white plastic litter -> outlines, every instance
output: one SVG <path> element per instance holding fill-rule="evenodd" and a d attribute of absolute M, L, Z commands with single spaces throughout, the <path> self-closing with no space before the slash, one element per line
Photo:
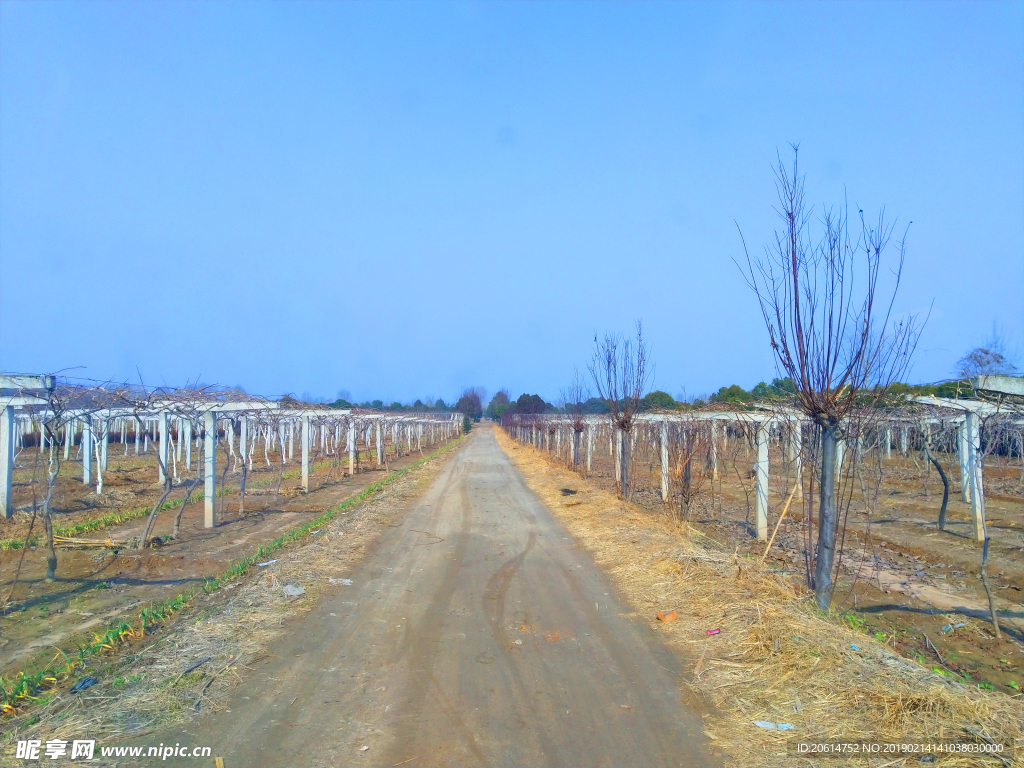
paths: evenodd
<path fill-rule="evenodd" d="M 786 723 L 777 724 L 771 721 L 757 720 L 752 723 L 761 728 L 776 730 L 795 730 L 794 725 Z"/>
<path fill-rule="evenodd" d="M 286 584 L 283 589 L 285 596 L 290 597 L 297 597 L 306 594 L 306 590 L 300 586 L 290 584 Z"/>
<path fill-rule="evenodd" d="M 277 559 L 273 559 L 262 563 L 257 563 L 258 568 L 259 567 L 266 567 L 275 563 L 279 561 Z"/>
<path fill-rule="evenodd" d="M 355 583 L 350 579 L 344 578 L 336 579 L 330 576 L 328 579 L 331 585 L 338 585 L 351 586 Z"/>

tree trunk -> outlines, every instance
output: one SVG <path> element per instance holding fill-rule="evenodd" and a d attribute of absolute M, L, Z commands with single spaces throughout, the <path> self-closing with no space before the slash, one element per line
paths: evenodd
<path fill-rule="evenodd" d="M 53 539 L 53 528 L 52 519 L 47 509 L 44 514 L 44 520 L 48 551 L 47 558 L 47 569 L 45 579 L 48 582 L 53 582 L 56 578 L 55 574 L 57 563 L 57 559 Z"/>
<path fill-rule="evenodd" d="M 139 544 L 138 549 L 145 549 L 157 515 L 173 488 L 173 482 L 171 477 L 165 473 L 166 489 L 154 506 L 149 516 Z"/>
<path fill-rule="evenodd" d="M 189 484 L 181 506 L 176 516 L 175 516 L 172 536 L 175 540 L 179 537 L 180 523 L 185 510 L 189 502 L 192 493 L 195 489 L 203 480 L 202 474 Z"/>
<path fill-rule="evenodd" d="M 987 562 L 989 539 L 986 534 L 983 547 L 983 556 L 981 565 L 980 574 L 989 604 L 990 614 L 991 619 L 994 629 L 996 638 L 1001 640 L 1001 634 L 997 616 L 997 612 L 990 587 L 986 568 Z"/>
<path fill-rule="evenodd" d="M 244 514 L 244 506 L 247 474 L 248 470 L 245 460 L 243 456 L 242 469 L 242 473 L 240 485 L 240 492 L 239 515 Z"/>
<path fill-rule="evenodd" d="M 621 490 L 623 499 L 627 499 L 629 492 L 628 467 L 629 467 L 629 429 L 620 429 L 621 451 L 621 466 L 620 470 L 621 478 Z"/>
<path fill-rule="evenodd" d="M 821 433 L 821 459 L 819 505 L 819 525 L 814 584 L 816 603 L 821 610 L 828 611 L 833 591 L 832 573 L 835 550 L 835 542 L 837 523 L 837 514 L 834 491 L 837 450 L 837 426 L 823 426 Z"/>
<path fill-rule="evenodd" d="M 56 462 L 52 462 L 47 479 L 47 494 L 44 500 L 43 513 L 48 552 L 47 561 L 46 581 L 53 582 L 56 578 L 55 573 L 57 565 L 57 558 L 53 541 L 53 529 L 51 513 L 52 501 L 59 472 L 59 466 Z"/>
<path fill-rule="evenodd" d="M 949 495 L 949 481 L 942 467 L 930 450 L 929 440 L 926 440 L 924 445 L 927 459 L 935 466 L 943 484 L 943 497 L 938 519 L 938 527 L 942 532 L 945 528 L 946 514 Z"/>

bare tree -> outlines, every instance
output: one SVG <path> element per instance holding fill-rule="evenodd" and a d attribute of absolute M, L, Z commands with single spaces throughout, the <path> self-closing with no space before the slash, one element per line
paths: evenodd
<path fill-rule="evenodd" d="M 997 325 L 993 325 L 992 335 L 984 344 L 969 351 L 957 362 L 956 374 L 961 380 L 968 379 L 981 375 L 1011 375 L 1017 371 L 1017 367 L 1012 361 L 1007 350 L 1004 336 Z"/>
<path fill-rule="evenodd" d="M 1005 412 L 998 410 L 982 417 L 979 432 L 986 438 L 979 441 L 976 461 L 980 464 L 977 474 L 978 478 L 982 475 L 984 462 L 990 454 L 1004 444 L 1005 433 L 1016 428 L 1015 420 L 1007 417 Z M 977 493 L 981 508 L 980 514 L 983 528 L 983 551 L 979 573 L 989 604 L 990 616 L 997 640 L 1001 637 L 996 608 L 987 572 L 988 557 L 990 541 L 984 507 L 984 493 L 979 489 L 974 489 L 971 493 Z"/>
<path fill-rule="evenodd" d="M 47 403 L 40 416 L 43 421 L 43 428 L 51 448 L 48 457 L 45 492 L 43 497 L 42 512 L 46 536 L 47 558 L 46 581 L 56 580 L 57 557 L 54 542 L 54 535 L 52 515 L 54 495 L 60 471 L 61 452 L 53 449 L 59 441 L 60 431 L 65 431 L 67 440 L 72 440 L 72 428 L 75 421 L 83 418 L 91 420 L 92 414 L 102 409 L 107 398 L 107 390 L 104 386 L 86 387 L 59 385 L 47 393 Z M 83 446 L 83 461 L 91 461 L 90 456 L 85 454 L 87 446 Z"/>
<path fill-rule="evenodd" d="M 707 431 L 709 426 L 694 419 L 686 419 L 678 428 L 678 438 L 672 442 L 671 460 L 673 468 L 672 474 L 680 492 L 680 519 L 690 520 L 691 506 L 703 492 L 710 475 L 710 466 L 706 458 L 709 452 L 710 440 Z"/>
<path fill-rule="evenodd" d="M 143 385 L 137 388 L 130 388 L 126 387 L 118 393 L 118 399 L 126 406 L 132 410 L 137 430 L 143 423 L 142 413 L 153 410 L 155 399 L 166 400 L 169 393 L 164 393 L 159 390 L 150 391 Z M 142 550 L 146 547 L 158 513 L 173 489 L 174 485 L 173 479 L 162 459 L 159 449 L 156 453 L 160 473 L 163 478 L 163 492 L 154 505 L 149 514 L 142 535 L 138 541 L 137 548 Z M 166 440 L 168 436 L 164 435 L 162 439 Z"/>
<path fill-rule="evenodd" d="M 925 457 L 937 471 L 943 486 L 943 493 L 942 500 L 938 516 L 938 527 L 940 531 L 945 531 L 946 516 L 948 504 L 950 487 L 949 480 L 941 464 L 932 449 L 932 434 L 930 429 L 927 429 L 924 420 L 921 420 L 920 429 L 922 436 L 922 444 Z"/>
<path fill-rule="evenodd" d="M 607 332 L 602 342 L 595 337 L 595 350 L 589 369 L 599 396 L 607 404 L 612 425 L 618 432 L 621 472 L 621 495 L 627 499 L 629 492 L 629 468 L 631 431 L 649 380 L 649 351 L 642 337 L 642 323 L 638 321 L 636 327 L 636 340 L 628 339 Z"/>
<path fill-rule="evenodd" d="M 590 397 L 590 392 L 580 375 L 578 369 L 574 369 L 574 377 L 567 389 L 562 392 L 565 411 L 569 419 L 572 436 L 571 456 L 574 470 L 578 470 L 580 457 L 579 449 L 581 435 L 586 428 L 584 405 Z"/>
<path fill-rule="evenodd" d="M 805 207 L 803 178 L 798 174 L 798 147 L 793 144 L 794 156 L 791 173 L 779 158 L 775 171 L 782 228 L 760 258 L 751 256 L 741 232 L 747 268 L 740 267 L 750 288 L 756 293 L 778 367 L 795 382 L 797 406 L 815 423 L 820 449 L 817 549 L 809 554 L 813 565 L 812 583 L 819 608 L 826 611 L 832 599 L 834 553 L 839 519 L 835 500 L 837 443 L 842 437 L 843 422 L 854 406 L 876 404 L 907 368 L 922 327 L 915 317 L 894 320 L 892 310 L 904 263 L 905 239 L 896 244 L 897 256 L 892 271 L 894 281 L 888 303 L 877 307 L 876 297 L 880 270 L 893 230 L 880 213 L 876 226 L 868 226 L 860 210 L 860 232 L 852 240 L 846 209 L 824 209 L 820 221 L 823 231 L 816 241 L 809 228 L 810 213 Z M 812 498 L 807 494 L 807 525 L 813 525 Z"/>

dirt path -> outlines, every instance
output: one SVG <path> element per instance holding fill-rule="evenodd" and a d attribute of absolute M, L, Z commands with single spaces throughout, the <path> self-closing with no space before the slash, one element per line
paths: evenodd
<path fill-rule="evenodd" d="M 489 430 L 480 430 L 351 576 L 355 584 L 292 622 L 288 638 L 236 691 L 225 710 L 148 742 L 211 745 L 227 766 L 440 765 L 706 765 L 718 762 L 705 751 L 699 716 L 679 699 L 680 666 L 651 630 L 629 617 L 601 571 L 583 554 L 525 484 Z"/>

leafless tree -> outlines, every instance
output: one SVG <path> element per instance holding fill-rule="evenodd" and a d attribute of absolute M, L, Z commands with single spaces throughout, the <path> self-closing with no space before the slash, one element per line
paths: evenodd
<path fill-rule="evenodd" d="M 649 351 L 642 335 L 642 323 L 637 321 L 635 340 L 608 333 L 601 342 L 595 335 L 595 350 L 589 369 L 599 397 L 607 404 L 612 425 L 618 432 L 621 461 L 621 495 L 627 499 L 629 492 L 630 438 L 633 425 L 650 378 L 649 363 Z"/>
<path fill-rule="evenodd" d="M 673 441 L 670 459 L 672 463 L 672 475 L 680 492 L 680 518 L 689 521 L 692 503 L 703 493 L 710 476 L 710 467 L 707 458 L 710 442 L 708 431 L 710 426 L 694 419 L 687 419 L 677 426 L 678 434 L 677 439 Z"/>
<path fill-rule="evenodd" d="M 580 458 L 579 448 L 581 436 L 586 428 L 586 423 L 584 411 L 584 405 L 590 397 L 590 391 L 581 377 L 578 370 L 574 368 L 574 377 L 567 389 L 562 392 L 565 411 L 569 419 L 572 436 L 571 456 L 574 470 L 578 470 Z"/>
<path fill-rule="evenodd" d="M 1008 433 L 1017 429 L 1017 421 L 999 408 L 997 411 L 982 416 L 979 432 L 984 438 L 978 448 L 976 460 L 979 464 L 978 475 L 982 476 L 985 459 L 994 451 L 1010 443 L 1006 439 Z M 979 572 L 989 605 L 991 619 L 997 640 L 1001 635 L 996 608 L 987 573 L 987 565 L 990 541 L 984 507 L 984 494 L 972 489 L 972 493 L 977 492 L 981 507 L 981 517 L 984 540 L 982 558 Z"/>
<path fill-rule="evenodd" d="M 957 362 L 956 374 L 961 379 L 968 379 L 981 375 L 1012 375 L 1017 371 L 1017 367 L 1012 361 L 1006 347 L 1006 342 L 1003 334 L 997 326 L 993 324 L 992 335 L 984 344 L 969 351 Z"/>
<path fill-rule="evenodd" d="M 938 517 L 938 527 L 940 531 L 944 531 L 945 527 L 950 485 L 949 480 L 944 469 L 932 449 L 933 436 L 924 419 L 919 422 L 919 427 L 922 437 L 922 446 L 925 457 L 936 470 L 943 485 L 943 495 Z M 925 411 L 926 415 L 931 415 L 929 411 Z"/>
<path fill-rule="evenodd" d="M 42 412 L 43 428 L 51 448 L 48 457 L 45 492 L 43 496 L 42 513 L 46 536 L 47 558 L 46 581 L 56 580 L 57 557 L 55 547 L 52 515 L 54 495 L 60 470 L 60 450 L 55 450 L 61 430 L 67 430 L 67 439 L 72 439 L 70 429 L 74 421 L 82 418 L 91 419 L 93 413 L 103 409 L 109 396 L 109 386 L 99 385 L 86 387 L 78 386 L 59 385 L 47 393 L 47 404 Z M 88 462 L 91 457 L 83 455 L 83 459 Z"/>
<path fill-rule="evenodd" d="M 894 229 L 880 213 L 875 227 L 869 226 L 859 211 L 859 231 L 854 240 L 845 208 L 824 210 L 820 221 L 823 231 L 817 240 L 810 230 L 811 213 L 805 207 L 803 178 L 799 176 L 796 145 L 791 172 L 779 157 L 776 168 L 779 214 L 783 224 L 761 257 L 752 257 L 740 231 L 747 263 L 741 270 L 749 286 L 756 294 L 778 367 L 795 382 L 797 405 L 814 421 L 820 446 L 819 467 L 818 532 L 812 582 L 818 606 L 825 611 L 831 603 L 834 555 L 839 518 L 835 501 L 837 440 L 841 439 L 843 421 L 856 404 L 869 406 L 881 399 L 907 368 L 922 326 L 913 316 L 898 320 L 891 315 L 905 257 L 905 238 L 895 244 L 896 258 L 892 270 L 893 282 L 888 304 L 878 305 L 879 273 Z M 814 525 L 809 494 L 807 524 Z"/>
<path fill-rule="evenodd" d="M 114 401 L 132 411 L 137 430 L 143 425 L 143 414 L 158 408 L 174 411 L 175 417 L 186 417 L 197 435 L 201 429 L 201 406 L 211 399 L 209 388 L 193 389 L 170 389 L 158 388 L 151 390 L 141 384 L 136 387 L 121 386 L 114 394 Z M 175 487 L 175 481 L 161 457 L 161 452 L 157 451 L 157 462 L 164 480 L 163 491 L 149 513 L 143 532 L 137 544 L 138 549 L 144 549 L 149 543 L 156 518 Z M 194 476 L 185 483 L 186 490 L 181 507 L 174 521 L 173 537 L 178 537 L 181 517 L 194 490 L 202 481 L 201 464 L 197 462 Z"/>

